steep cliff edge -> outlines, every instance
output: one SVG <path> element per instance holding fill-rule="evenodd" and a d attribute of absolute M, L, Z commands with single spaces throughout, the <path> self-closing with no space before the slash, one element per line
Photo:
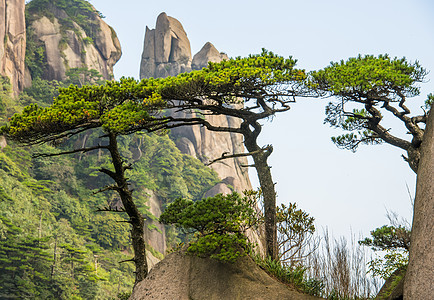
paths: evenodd
<path fill-rule="evenodd" d="M 60 1 L 34 0 L 27 5 L 27 16 L 26 23 L 28 35 L 28 42 L 26 62 L 32 77 L 40 77 L 47 80 L 64 80 L 69 69 L 79 69 L 96 70 L 105 79 L 113 79 L 113 66 L 121 58 L 121 48 L 120 43 L 114 30 L 102 20 L 102 16 L 89 2 L 81 0 L 73 0 L 72 4 L 64 0 Z"/>
<path fill-rule="evenodd" d="M 11 83 L 14 96 L 17 96 L 20 91 L 24 88 L 25 60 L 26 40 L 25 11 L 25 0 L 0 0 L 0 75 L 4 76 L 9 78 Z"/>
<path fill-rule="evenodd" d="M 157 19 L 156 28 L 151 30 L 146 26 L 146 30 L 140 72 L 141 78 L 174 76 L 182 72 L 201 69 L 207 66 L 208 62 L 218 62 L 229 57 L 225 54 L 220 52 L 209 42 L 192 58 L 190 44 L 187 35 L 179 21 L 162 12 Z M 242 153 L 244 149 L 242 136 L 238 134 L 210 132 L 204 128 L 187 126 L 173 129 L 170 135 L 182 153 L 189 154 L 205 163 L 220 156 L 224 153 Z M 218 193 L 227 193 L 232 188 L 240 192 L 247 189 L 251 189 L 247 168 L 241 166 L 247 164 L 246 158 L 239 158 L 235 159 L 228 159 L 214 163 L 210 167 L 217 172 L 222 181 L 206 194 L 210 196 Z M 219 116 L 206 116 L 216 126 L 226 127 L 238 120 L 231 117 Z M 187 113 L 179 112 L 177 116 L 183 116 Z M 194 113 L 188 115 L 194 116 Z"/>

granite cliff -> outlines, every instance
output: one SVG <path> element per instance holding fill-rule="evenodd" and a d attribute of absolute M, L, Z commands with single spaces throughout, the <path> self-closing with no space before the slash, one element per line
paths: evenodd
<path fill-rule="evenodd" d="M 25 60 L 26 40 L 25 11 L 25 0 L 0 0 L 0 75 L 8 77 L 11 82 L 14 96 L 17 96 L 20 91 L 24 88 Z"/>
<path fill-rule="evenodd" d="M 201 69 L 207 66 L 208 62 L 219 62 L 224 59 L 228 59 L 227 55 L 218 51 L 210 42 L 206 43 L 200 51 L 192 58 L 190 43 L 181 23 L 177 20 L 163 12 L 158 16 L 155 29 L 146 29 L 140 72 L 141 78 L 174 76 L 182 72 Z M 173 129 L 170 134 L 181 152 L 197 158 L 205 163 L 226 153 L 242 153 L 244 149 L 242 136 L 234 133 L 224 133 L 210 132 L 204 128 L 187 126 Z M 241 192 L 246 189 L 252 189 L 248 176 L 247 168 L 243 167 L 248 161 L 244 158 L 222 160 L 210 166 L 217 172 L 222 181 L 209 191 L 205 196 L 209 196 L 219 193 L 227 193 L 234 189 Z M 232 117 L 220 116 L 206 116 L 217 126 L 227 126 L 238 121 Z M 179 117 L 188 113 L 177 113 Z M 188 115 L 194 116 L 194 112 Z"/>
<path fill-rule="evenodd" d="M 104 79 L 113 79 L 113 66 L 121 58 L 121 48 L 120 43 L 114 30 L 102 20 L 101 14 L 88 2 L 75 0 L 74 6 L 63 1 L 55 1 L 34 0 L 27 5 L 27 16 L 26 23 L 29 42 L 27 63 L 32 77 L 36 76 L 48 80 L 65 80 L 67 71 L 73 68 L 84 68 L 96 70 Z"/>

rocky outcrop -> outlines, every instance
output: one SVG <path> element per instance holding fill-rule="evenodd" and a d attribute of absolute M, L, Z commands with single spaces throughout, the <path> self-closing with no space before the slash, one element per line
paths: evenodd
<path fill-rule="evenodd" d="M 66 77 L 66 71 L 72 68 L 85 68 L 98 71 L 102 78 L 107 80 L 113 78 L 113 66 L 121 58 L 121 48 L 120 43 L 113 29 L 102 20 L 96 10 L 88 3 L 89 9 L 81 11 L 77 10 L 76 14 L 80 15 L 87 21 L 80 23 L 78 17 L 68 15 L 67 11 L 58 7 L 54 4 L 47 4 L 33 0 L 28 10 L 29 14 L 27 27 L 28 27 L 29 36 L 35 44 L 41 44 L 45 55 L 45 66 L 43 70 L 42 78 L 48 80 L 64 80 Z"/>
<path fill-rule="evenodd" d="M 393 273 L 385 282 L 378 293 L 375 299 L 384 300 L 402 300 L 403 298 L 404 279 L 406 271 L 406 269 L 396 269 Z"/>
<path fill-rule="evenodd" d="M 208 62 L 218 62 L 229 57 L 225 54 L 220 52 L 209 42 L 191 59 L 190 43 L 180 22 L 162 12 L 157 19 L 156 28 L 151 30 L 146 26 L 144 46 L 140 70 L 140 78 L 175 76 L 182 72 L 189 72 L 193 69 L 197 70 L 207 66 Z M 187 126 L 172 129 L 171 136 L 182 153 L 191 155 L 206 163 L 213 159 L 220 157 L 224 153 L 244 153 L 243 139 L 241 135 L 233 133 L 217 132 L 212 132 L 198 126 Z M 206 195 L 210 196 L 220 193 L 227 193 L 234 189 L 241 192 L 247 189 L 251 189 L 247 168 L 241 166 L 248 164 L 246 158 L 220 160 L 210 166 L 215 170 L 223 181 L 211 189 Z M 234 118 L 223 116 L 207 116 L 208 120 L 216 126 L 228 127 L 239 121 Z M 176 117 L 194 117 L 195 113 L 177 112 Z"/>
<path fill-rule="evenodd" d="M 225 299 L 291 299 L 295 300 L 308 299 L 314 300 L 319 298 L 300 293 L 270 277 L 267 273 L 257 266 L 249 256 L 240 257 L 235 264 L 222 263 L 209 258 L 201 258 L 180 252 L 170 254 L 151 270 L 147 278 L 136 285 L 129 300 L 156 299 L 156 300 L 175 299 L 181 300 L 188 299 L 200 300 Z"/>
<path fill-rule="evenodd" d="M 25 61 L 26 39 L 25 12 L 25 0 L 0 0 L 0 75 L 8 77 L 11 83 L 14 96 L 16 96 L 24 87 Z"/>
<path fill-rule="evenodd" d="M 140 70 L 140 77 L 142 78 L 175 76 L 180 73 L 191 71 L 191 52 L 190 43 L 181 23 L 174 18 L 168 16 L 163 12 L 158 16 L 155 29 L 150 30 L 147 26 L 146 28 L 144 46 Z"/>
<path fill-rule="evenodd" d="M 223 60 L 227 60 L 229 59 L 226 53 L 220 52 L 216 49 L 212 43 L 208 42 L 207 42 L 198 53 L 194 55 L 192 62 L 192 69 L 195 70 L 199 70 L 208 66 L 208 62 L 219 62 Z"/>

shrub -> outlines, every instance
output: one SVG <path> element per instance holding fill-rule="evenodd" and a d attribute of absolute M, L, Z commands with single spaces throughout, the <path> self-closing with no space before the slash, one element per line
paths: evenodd
<path fill-rule="evenodd" d="M 258 221 L 254 207 L 254 197 L 241 197 L 237 192 L 227 195 L 221 194 L 194 202 L 190 200 L 179 198 L 169 205 L 160 217 L 160 222 L 167 224 L 173 224 L 188 233 L 195 233 L 195 237 L 190 243 L 187 251 L 200 256 L 209 256 L 220 261 L 232 263 L 239 257 L 245 254 L 245 251 L 251 248 L 251 244 L 247 239 L 244 232 L 249 228 L 256 225 Z"/>

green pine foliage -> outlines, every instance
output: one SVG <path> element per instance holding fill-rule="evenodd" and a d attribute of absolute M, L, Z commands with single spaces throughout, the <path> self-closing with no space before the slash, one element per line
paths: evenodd
<path fill-rule="evenodd" d="M 241 256 L 245 254 L 252 246 L 245 234 L 246 229 L 258 224 L 258 220 L 254 209 L 255 197 L 241 197 L 237 192 L 227 195 L 219 194 L 215 196 L 196 201 L 179 198 L 170 204 L 160 217 L 160 222 L 167 224 L 172 224 L 180 228 L 189 233 L 195 233 L 195 237 L 190 243 L 187 251 L 199 256 L 208 256 L 223 262 L 233 263 Z"/>
<path fill-rule="evenodd" d="M 2 249 L 13 249 L 8 252 L 0 252 L 0 268 L 15 268 L 22 271 L 1 272 L 2 295 L 40 299 L 115 299 L 120 295 L 127 295 L 131 290 L 134 280 L 132 264 L 127 263 L 119 264 L 120 261 L 131 259 L 132 254 L 129 226 L 124 215 L 95 211 L 110 204 L 119 203 L 119 198 L 109 193 L 92 194 L 110 182 L 96 170 L 102 167 L 111 168 L 106 153 L 91 153 L 52 157 L 31 157 L 36 153 L 44 153 L 71 149 L 76 145 L 92 146 L 98 143 L 103 132 L 99 130 L 93 130 L 63 141 L 62 145 L 40 145 L 29 148 L 18 147 L 11 142 L 0 153 L 0 216 L 4 221 L 0 222 L 0 242 Z M 153 230 L 155 218 L 149 211 L 147 201 L 151 190 L 167 205 L 179 197 L 197 200 L 219 180 L 215 172 L 197 160 L 180 152 L 168 136 L 138 133 L 119 137 L 119 148 L 124 158 L 133 164 L 129 172 L 130 182 L 134 189 L 139 209 L 146 217 L 149 230 Z M 47 98 L 55 89 L 53 83 L 38 79 L 32 94 L 28 93 L 18 99 L 12 99 L 7 91 L 9 85 L 5 82 L 6 91 L 0 98 L 4 108 L 0 115 L 5 120 L 15 111 L 23 111 L 22 104 L 32 103 L 36 111 L 44 110 L 53 111 L 45 108 L 49 102 Z M 184 238 L 184 234 L 173 228 L 168 228 L 167 243 L 172 246 Z M 105 98 L 107 107 L 113 107 L 118 92 L 126 87 L 114 82 L 114 93 Z M 108 88 L 95 86 L 81 89 L 86 100 L 88 95 L 98 96 L 98 90 Z M 65 101 L 53 109 L 67 111 L 75 108 L 79 103 Z M 113 115 L 114 119 L 106 118 L 114 127 L 124 123 L 121 116 Z M 31 113 L 22 121 L 30 124 L 35 120 Z M 31 251 L 26 259 L 22 254 L 24 247 L 31 247 Z M 162 258 L 162 254 L 149 247 L 154 256 Z M 70 121 L 81 122 L 88 117 L 83 113 L 83 118 Z M 137 93 L 144 92 L 140 85 L 136 89 Z M 7 231 L 19 228 L 13 235 Z M 77 91 L 76 87 L 71 87 L 66 91 Z M 128 84 L 133 81 L 126 79 L 122 83 Z M 65 97 L 60 96 L 60 101 L 64 101 Z"/>
<path fill-rule="evenodd" d="M 420 94 L 420 88 L 419 83 L 423 82 L 427 72 L 417 61 L 411 62 L 404 58 L 393 58 L 386 54 L 377 57 L 372 55 L 361 55 L 337 62 L 332 62 L 324 69 L 310 72 L 306 85 L 320 96 L 335 96 L 339 101 L 329 103 L 326 108 L 326 117 L 324 122 L 348 132 L 342 135 L 332 138 L 333 142 L 340 148 L 356 151 L 360 144 L 375 145 L 385 142 L 391 143 L 390 138 L 381 132 L 386 130 L 378 126 L 384 114 L 380 113 L 380 107 L 390 112 L 396 117 L 405 122 L 408 130 L 409 122 L 405 115 L 410 114 L 410 110 L 406 107 L 405 101 Z M 430 95 L 425 105 L 428 109 L 430 103 Z M 353 108 L 358 105 L 364 108 Z"/>
<path fill-rule="evenodd" d="M 371 238 L 366 238 L 358 243 L 362 245 L 371 247 L 373 251 L 383 251 L 381 255 L 374 258 L 368 263 L 369 271 L 372 275 L 380 277 L 386 280 L 393 275 L 396 270 L 406 270 L 408 263 L 408 259 L 410 247 L 410 243 L 411 231 L 400 223 L 397 227 L 395 224 L 389 226 L 385 225 L 372 231 L 371 232 Z"/>

